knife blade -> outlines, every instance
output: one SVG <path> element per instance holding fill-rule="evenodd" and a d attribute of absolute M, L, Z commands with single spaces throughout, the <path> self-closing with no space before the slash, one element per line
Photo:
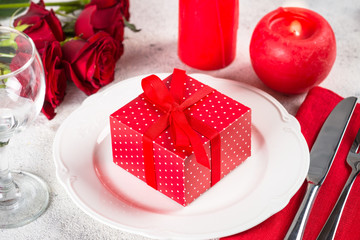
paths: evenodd
<path fill-rule="evenodd" d="M 324 181 L 334 159 L 341 142 L 349 121 L 356 105 L 357 99 L 356 97 L 348 97 L 337 104 L 325 121 L 310 152 L 310 165 L 307 177 L 308 184 L 305 196 L 289 229 L 284 239 L 293 240 L 298 240 L 302 239 L 306 224 L 309 215 L 314 201 L 317 195 L 319 189 Z"/>

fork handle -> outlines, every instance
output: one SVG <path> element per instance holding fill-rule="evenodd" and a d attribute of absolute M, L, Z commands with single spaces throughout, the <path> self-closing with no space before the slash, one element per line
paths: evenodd
<path fill-rule="evenodd" d="M 317 240 L 333 240 L 335 237 L 336 232 L 342 213 L 347 199 L 352 186 L 359 172 L 354 169 L 351 173 L 342 191 L 340 196 L 337 201 L 331 213 L 321 231 L 317 238 Z"/>

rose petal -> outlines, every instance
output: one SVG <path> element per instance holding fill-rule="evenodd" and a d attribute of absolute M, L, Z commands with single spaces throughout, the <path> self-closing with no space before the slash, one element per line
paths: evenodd
<path fill-rule="evenodd" d="M 59 41 L 63 41 L 65 38 L 64 34 L 62 30 L 61 31 L 59 30 L 63 28 L 62 27 L 61 23 L 59 20 L 56 16 L 53 10 L 51 9 L 49 14 L 44 17 L 44 20 L 47 22 L 51 29 L 53 34 L 54 34 L 55 38 Z"/>
<path fill-rule="evenodd" d="M 43 48 L 44 48 L 46 42 L 52 42 L 57 40 L 52 31 L 50 27 L 47 23 L 43 21 L 44 22 L 40 22 L 32 27 L 25 30 L 24 31 L 33 41 L 37 49 L 39 50 Z"/>
<path fill-rule="evenodd" d="M 75 23 L 75 33 L 77 36 L 81 36 L 83 39 L 87 39 L 91 37 L 91 36 L 95 34 L 91 23 L 91 19 L 93 14 L 97 8 L 96 6 L 91 6 L 86 8 L 80 13 L 80 14 Z"/>
<path fill-rule="evenodd" d="M 67 81 L 61 58 L 62 56 L 61 47 L 59 42 L 55 41 L 51 43 L 47 42 L 44 48 L 42 56 L 42 60 L 45 72 L 46 89 L 44 105 L 43 106 L 42 111 L 48 119 L 52 119 L 56 114 L 55 109 L 63 100 L 65 95 L 66 89 L 66 83 Z"/>
<path fill-rule="evenodd" d="M 81 51 L 86 43 L 87 42 L 81 39 L 80 39 L 78 40 L 72 40 L 67 42 L 62 46 L 63 58 L 65 60 L 70 63 L 73 63 L 78 58 L 81 53 Z"/>
<path fill-rule="evenodd" d="M 85 83 L 78 78 L 72 68 L 70 63 L 65 61 L 64 60 L 63 64 L 68 77 L 68 78 L 72 80 L 77 87 L 85 93 L 85 94 L 90 95 L 98 91 L 98 89 L 94 89 L 86 83 Z"/>
<path fill-rule="evenodd" d="M 119 2 L 118 0 L 92 0 L 90 4 L 88 5 L 95 5 L 99 8 L 108 8 L 113 6 Z"/>
<path fill-rule="evenodd" d="M 105 29 L 109 27 L 113 24 L 114 24 L 114 20 L 122 19 L 120 9 L 113 7 L 115 8 L 99 9 L 98 10 L 93 12 L 93 15 L 91 19 L 91 25 L 96 29 Z"/>

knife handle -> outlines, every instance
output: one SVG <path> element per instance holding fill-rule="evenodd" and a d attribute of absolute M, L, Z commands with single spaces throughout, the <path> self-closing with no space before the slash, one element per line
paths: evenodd
<path fill-rule="evenodd" d="M 305 196 L 292 223 L 284 239 L 289 240 L 301 240 L 305 229 L 306 223 L 308 219 L 311 209 L 318 192 L 320 185 L 316 185 L 309 183 L 308 184 Z"/>
<path fill-rule="evenodd" d="M 357 175 L 356 171 L 353 170 L 346 183 L 342 191 L 340 196 L 335 205 L 330 215 L 320 233 L 317 239 L 318 240 L 330 240 L 334 239 L 337 228 L 347 199 L 352 186 L 355 180 Z"/>

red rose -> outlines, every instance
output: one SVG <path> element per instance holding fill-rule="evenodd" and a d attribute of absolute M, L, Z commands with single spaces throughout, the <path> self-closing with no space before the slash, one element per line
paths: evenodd
<path fill-rule="evenodd" d="M 14 20 L 14 26 L 25 24 L 31 25 L 23 31 L 34 41 L 34 42 L 40 54 L 43 50 L 47 41 L 51 42 L 54 41 L 64 41 L 64 34 L 62 28 L 61 23 L 55 14 L 53 10 L 48 11 L 45 7 L 43 0 L 39 0 L 41 1 L 37 4 L 31 2 L 30 6 L 26 14 Z"/>
<path fill-rule="evenodd" d="M 126 19 L 127 20 L 129 20 L 130 15 L 129 12 L 129 0 L 93 0 L 86 6 L 95 5 L 100 9 L 108 8 L 113 7 L 116 5 L 119 5 L 122 13 Z"/>
<path fill-rule="evenodd" d="M 128 0 L 117 0 L 119 1 L 111 0 L 105 1 L 93 0 L 90 4 L 86 5 L 85 9 L 81 12 L 75 24 L 75 34 L 82 37 L 82 38 L 87 39 L 96 33 L 100 31 L 104 31 L 110 34 L 117 41 L 119 45 L 118 50 L 118 58 L 122 55 L 123 51 L 123 47 L 122 43 L 124 34 L 124 22 L 123 17 L 125 17 L 128 21 L 129 17 L 129 4 Z"/>
<path fill-rule="evenodd" d="M 52 119 L 56 114 L 55 109 L 63 100 L 65 95 L 66 85 L 66 77 L 65 72 L 62 66 L 62 55 L 60 43 L 56 41 L 49 43 L 48 41 L 46 44 L 42 56 L 42 62 L 45 70 L 46 90 L 45 99 L 42 111 L 48 119 Z"/>
<path fill-rule="evenodd" d="M 69 79 L 70 79 L 74 82 L 76 86 L 88 95 L 95 93 L 102 87 L 113 81 L 114 77 L 115 64 L 117 59 L 116 55 L 117 45 L 114 39 L 108 34 L 104 32 L 98 32 L 87 40 L 86 41 L 82 39 L 68 41 L 63 46 L 64 65 Z"/>

